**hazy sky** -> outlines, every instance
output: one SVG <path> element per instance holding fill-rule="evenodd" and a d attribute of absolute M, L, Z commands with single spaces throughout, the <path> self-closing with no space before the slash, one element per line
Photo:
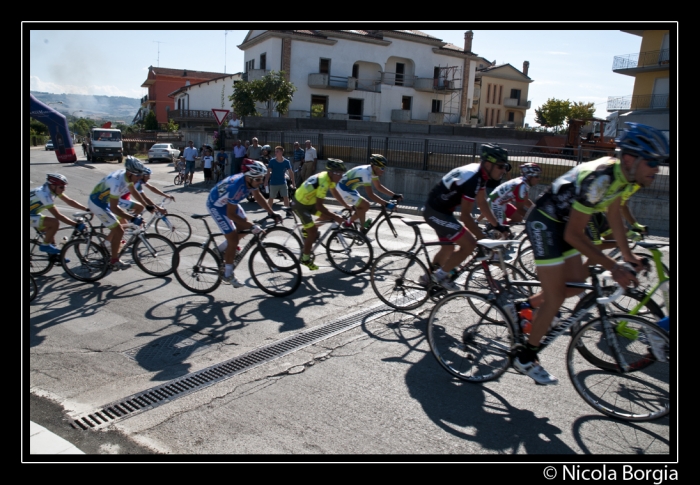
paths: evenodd
<path fill-rule="evenodd" d="M 249 30 L 222 30 L 222 24 L 164 24 L 160 27 L 186 28 L 192 25 L 204 30 L 151 30 L 149 24 L 144 24 L 144 30 L 119 30 L 120 24 L 104 24 L 104 30 L 64 30 L 60 29 L 95 28 L 101 24 L 32 23 L 29 35 L 23 38 L 23 62 L 29 61 L 29 90 L 43 92 L 122 96 L 140 98 L 148 93 L 142 87 L 149 65 L 172 68 L 232 73 L 244 71 L 243 53 L 238 47 Z M 612 73 L 613 57 L 639 52 L 641 37 L 614 30 L 488 30 L 489 24 L 445 24 L 451 28 L 465 26 L 460 30 L 430 30 L 423 27 L 440 27 L 440 24 L 402 24 L 395 27 L 419 30 L 461 47 L 464 47 L 464 32 L 471 29 L 474 34 L 472 51 L 490 61 L 509 64 L 521 71 L 525 60 L 530 61 L 529 74 L 532 81 L 529 92 L 530 107 L 525 121 L 534 127 L 534 109 L 552 98 L 595 103 L 597 117 L 606 117 L 607 97 L 632 95 L 634 77 Z M 301 28 L 317 28 L 322 24 L 304 24 Z M 271 23 L 265 27 L 287 27 L 288 23 L 278 25 Z M 528 29 L 528 24 L 513 24 L 513 27 Z M 608 24 L 592 24 L 587 27 L 604 28 Z M 586 28 L 586 24 L 572 24 L 572 28 Z M 376 27 L 367 23 L 356 28 Z M 617 22 L 609 26 L 621 27 L 625 25 Z M 140 24 L 126 24 L 130 29 Z M 343 23 L 342 28 L 354 27 Z M 26 77 L 26 67 L 21 71 Z M 25 77 L 23 87 L 27 86 Z"/>

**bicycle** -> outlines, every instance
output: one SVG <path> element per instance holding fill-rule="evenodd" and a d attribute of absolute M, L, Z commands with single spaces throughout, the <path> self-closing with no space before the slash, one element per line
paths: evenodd
<path fill-rule="evenodd" d="M 164 236 L 170 240 L 176 246 L 184 243 L 190 239 L 192 232 L 190 224 L 181 216 L 173 214 L 163 214 L 157 211 L 153 211 L 152 217 L 144 226 L 146 231 L 155 223 L 154 227 L 157 234 Z M 163 198 L 158 207 L 164 208 L 172 200 L 167 198 Z"/>
<path fill-rule="evenodd" d="M 642 421 L 660 418 L 669 413 L 669 343 L 667 333 L 652 322 L 641 317 L 618 313 L 609 313 L 606 306 L 623 294 L 639 297 L 633 290 L 602 286 L 600 281 L 604 272 L 602 267 L 590 266 L 591 283 L 566 283 L 570 287 L 579 288 L 586 293 L 570 316 L 548 331 L 541 341 L 540 350 L 545 349 L 570 328 L 572 337 L 567 350 L 567 369 L 570 379 L 579 394 L 591 407 L 609 416 L 632 421 Z M 513 289 L 518 287 L 539 285 L 539 281 L 506 281 L 502 283 L 490 278 L 492 293 L 486 294 L 470 291 L 455 292 L 443 299 L 433 308 L 428 321 L 428 339 L 431 351 L 441 366 L 452 375 L 467 382 L 483 382 L 499 378 L 510 366 L 517 349 L 527 341 L 528 336 L 521 328 L 513 299 L 521 295 Z M 626 335 L 619 335 L 614 328 L 622 321 L 631 331 Z M 598 316 L 584 323 L 580 323 L 595 310 Z"/>
<path fill-rule="evenodd" d="M 94 282 L 104 277 L 110 269 L 111 245 L 104 233 L 104 226 L 95 227 L 86 219 L 87 228 L 82 238 L 75 239 L 65 244 L 61 253 L 64 268 L 69 275 L 77 280 L 85 282 Z M 158 234 L 147 234 L 144 226 L 136 226 L 129 224 L 125 235 L 129 238 L 119 251 L 119 257 L 130 249 L 134 261 L 141 270 L 150 275 L 160 277 L 167 276 L 173 272 L 173 259 L 176 249 L 173 243 L 165 237 Z M 64 261 L 70 255 L 69 262 Z"/>
<path fill-rule="evenodd" d="M 416 221 L 403 218 L 402 222 L 412 228 L 419 242 L 416 251 L 387 251 L 376 259 L 370 271 L 370 278 L 373 290 L 380 300 L 391 307 L 400 310 L 408 310 L 417 308 L 430 298 L 433 302 L 437 302 L 447 294 L 447 290 L 433 280 L 432 275 L 433 266 L 427 247 L 454 245 L 452 242 L 440 241 L 425 242 L 419 228 L 426 221 Z M 487 256 L 475 251 L 453 271 L 451 279 L 458 284 L 469 284 L 469 278 L 462 279 L 465 273 L 480 259 Z M 483 239 L 476 242 L 485 252 L 492 245 L 494 240 Z M 513 275 L 524 279 L 522 272 L 510 264 L 503 263 Z"/>
<path fill-rule="evenodd" d="M 389 211 L 384 205 L 374 203 L 370 205 L 370 209 L 378 209 L 380 212 L 377 218 L 370 221 L 363 233 L 368 234 L 373 227 L 376 227 L 375 234 L 375 239 L 380 248 L 384 251 L 411 251 L 416 245 L 418 239 L 415 230 L 409 231 L 405 229 L 402 216 L 393 214 L 398 206 L 396 203 Z M 359 219 L 356 227 L 359 231 Z"/>
<path fill-rule="evenodd" d="M 247 245 L 236 254 L 233 264 L 235 270 L 249 250 L 253 248 L 248 264 L 250 274 L 257 286 L 268 294 L 281 297 L 291 295 L 301 284 L 301 269 L 299 261 L 291 251 L 283 246 L 263 240 L 264 232 L 253 234 Z M 209 214 L 191 216 L 192 218 L 203 221 L 208 234 L 205 243 L 188 242 L 178 247 L 175 268 L 175 277 L 182 286 L 192 292 L 202 294 L 210 293 L 217 289 L 221 283 L 224 272 L 224 254 L 218 248 L 214 237 L 224 235 L 220 233 L 212 233 L 206 218 Z M 252 234 L 250 230 L 241 230 L 239 234 Z M 259 223 L 271 217 L 267 216 L 254 222 Z"/>
<path fill-rule="evenodd" d="M 354 275 L 361 273 L 371 266 L 373 259 L 373 249 L 368 238 L 353 227 L 342 227 L 332 221 L 316 221 L 316 226 L 330 225 L 322 234 L 319 228 L 317 239 L 312 247 L 311 260 L 315 260 L 315 252 L 319 245 L 323 245 L 326 249 L 326 254 L 331 265 L 345 274 Z M 299 261 L 303 253 L 304 230 L 294 210 L 284 208 L 287 214 L 292 216 L 294 223 L 294 229 L 278 225 L 268 230 L 265 236 L 265 240 L 277 243 L 290 250 Z M 335 214 L 342 215 L 342 211 Z"/>
<path fill-rule="evenodd" d="M 29 300 L 30 302 L 34 300 L 38 292 L 38 287 L 33 275 L 30 274 L 29 277 L 30 285 L 29 296 Z"/>
<path fill-rule="evenodd" d="M 45 233 L 35 228 L 36 232 L 35 235 L 30 241 L 29 260 L 30 258 L 30 274 L 36 276 L 40 276 L 49 272 L 55 264 L 61 264 L 61 259 L 60 254 L 56 255 L 52 255 L 39 250 L 39 246 L 43 244 Z M 73 218 L 79 222 L 86 222 L 86 218 L 91 220 L 92 214 L 88 211 L 73 212 Z M 84 234 L 73 226 L 70 237 L 63 237 L 64 244 Z"/>
<path fill-rule="evenodd" d="M 186 185 L 189 183 L 186 175 L 185 168 L 180 168 L 178 173 L 175 177 L 174 179 L 174 183 L 175 185 L 179 185 L 183 184 Z"/>

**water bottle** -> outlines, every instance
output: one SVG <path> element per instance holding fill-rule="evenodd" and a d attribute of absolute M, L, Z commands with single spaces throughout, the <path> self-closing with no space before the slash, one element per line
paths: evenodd
<path fill-rule="evenodd" d="M 659 327 L 663 329 L 667 332 L 669 332 L 669 317 L 667 316 L 658 321 L 657 324 Z"/>
<path fill-rule="evenodd" d="M 62 248 L 68 240 L 69 239 L 65 236 L 64 236 L 59 244 L 59 248 Z"/>
<path fill-rule="evenodd" d="M 367 229 L 371 226 L 373 218 L 369 218 L 367 219 L 366 220 L 364 226 L 365 229 Z"/>
<path fill-rule="evenodd" d="M 532 327 L 531 323 L 532 319 L 532 308 L 530 304 L 526 303 L 521 303 L 518 313 L 522 334 L 530 334 Z"/>
<path fill-rule="evenodd" d="M 391 203 L 391 202 L 386 205 L 386 210 L 388 210 L 390 211 L 394 209 L 396 205 L 395 203 Z"/>

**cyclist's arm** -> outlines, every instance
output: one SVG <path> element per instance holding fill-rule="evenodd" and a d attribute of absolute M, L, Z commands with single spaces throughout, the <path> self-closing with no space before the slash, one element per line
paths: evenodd
<path fill-rule="evenodd" d="M 333 220 L 339 224 L 343 223 L 343 219 L 338 215 L 333 213 L 326 208 L 322 201 L 324 199 L 317 197 L 315 204 L 316 209 L 323 215 Z M 329 189 L 333 192 L 338 192 L 334 189 Z M 344 202 L 343 200 L 343 205 L 349 208 Z"/>
<path fill-rule="evenodd" d="M 488 202 L 486 195 L 485 190 L 479 190 L 476 194 L 476 200 L 480 211 L 491 225 L 495 228 L 495 227 L 499 226 L 498 220 L 496 218 Z M 471 209 L 466 215 L 468 218 L 473 220 L 471 216 Z M 464 211 L 461 216 L 464 217 Z M 479 233 L 483 234 L 480 229 Z M 482 238 L 486 237 L 485 233 Z M 474 233 L 475 237 L 478 233 Z M 479 236 L 477 239 L 481 239 Z"/>
<path fill-rule="evenodd" d="M 72 199 L 63 193 L 61 196 L 60 194 L 60 199 L 70 206 L 77 209 L 84 211 L 88 211 L 89 209 L 85 206 Z"/>
<path fill-rule="evenodd" d="M 390 201 L 386 201 L 375 194 L 373 188 L 380 192 L 392 197 L 394 196 L 394 192 L 393 192 L 384 186 L 380 183 L 379 179 L 372 180 L 372 185 L 365 186 L 365 189 L 369 197 L 374 201 L 385 206 Z"/>
<path fill-rule="evenodd" d="M 174 201 L 175 201 L 175 197 L 170 195 L 168 195 L 163 192 L 159 189 L 154 186 L 150 185 L 150 182 L 143 184 L 150 189 L 153 192 L 165 198 L 168 198 Z"/>
<path fill-rule="evenodd" d="M 110 196 L 109 200 L 110 208 L 111 212 L 121 218 L 125 221 L 130 221 L 135 217 L 121 208 L 119 207 L 119 203 L 120 197 L 112 197 Z"/>
<path fill-rule="evenodd" d="M 250 229 L 254 225 L 246 219 L 241 218 L 238 214 L 238 204 L 228 203 L 227 206 L 227 216 L 233 221 L 235 225 L 237 230 L 241 230 Z M 254 192 L 259 192 L 258 190 Z"/>
<path fill-rule="evenodd" d="M 276 218 L 279 218 L 270 206 L 267 201 L 260 192 L 260 190 L 253 190 L 252 193 L 255 199 L 262 208 L 266 210 L 268 214 Z"/>
<path fill-rule="evenodd" d="M 460 206 L 461 211 L 460 220 L 466 227 L 470 232 L 476 239 L 483 239 L 487 237 L 480 228 L 474 219 L 471 214 L 475 203 L 471 200 L 464 198 L 462 198 Z"/>
<path fill-rule="evenodd" d="M 144 207 L 149 206 L 153 206 L 155 210 L 157 210 L 160 212 L 164 212 L 164 210 L 155 205 L 144 193 L 138 191 L 132 183 L 129 188 L 131 195 L 135 198 L 137 202 L 141 203 Z"/>
<path fill-rule="evenodd" d="M 72 226 L 77 226 L 78 223 L 64 215 L 54 206 L 46 209 L 47 210 L 57 219 L 66 224 Z"/>
<path fill-rule="evenodd" d="M 632 263 L 640 271 L 643 267 L 641 259 L 636 257 L 632 252 L 627 243 L 627 230 L 622 219 L 622 209 L 621 198 L 617 197 L 607 209 L 608 222 L 613 232 L 613 236 L 616 241 L 619 242 L 619 248 L 624 257 L 625 261 Z"/>

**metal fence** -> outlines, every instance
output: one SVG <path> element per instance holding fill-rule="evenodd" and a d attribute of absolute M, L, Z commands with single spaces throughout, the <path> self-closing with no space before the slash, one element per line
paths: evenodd
<path fill-rule="evenodd" d="M 286 154 L 290 155 L 293 150 L 293 142 L 299 142 L 303 148 L 305 140 L 310 140 L 312 145 L 317 149 L 319 160 L 336 158 L 352 164 L 365 164 L 372 153 L 380 153 L 387 157 L 390 162 L 390 166 L 396 168 L 445 173 L 456 167 L 478 161 L 480 148 L 483 142 L 362 135 L 336 134 L 327 134 L 315 132 L 306 132 L 254 131 L 242 129 L 237 137 L 242 140 L 251 139 L 255 136 L 262 145 L 283 146 Z M 540 185 L 548 185 L 561 175 L 580 163 L 609 155 L 609 152 L 575 148 L 562 150 L 561 148 L 499 143 L 508 150 L 512 168 L 511 177 L 519 175 L 519 167 L 522 163 L 537 162 L 543 170 Z M 651 187 L 640 189 L 638 193 L 646 197 L 664 200 L 668 200 L 670 188 L 669 169 L 668 165 L 661 165 L 659 173 Z"/>

